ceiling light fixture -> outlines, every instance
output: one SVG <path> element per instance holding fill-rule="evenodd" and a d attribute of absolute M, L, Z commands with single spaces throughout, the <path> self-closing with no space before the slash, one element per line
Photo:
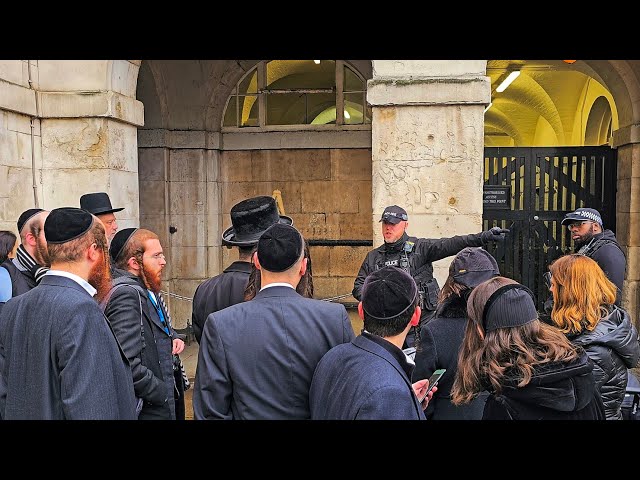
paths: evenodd
<path fill-rule="evenodd" d="M 510 73 L 500 85 L 496 88 L 496 92 L 502 93 L 520 74 L 521 73 L 519 70 L 515 70 Z"/>
<path fill-rule="evenodd" d="M 320 64 L 321 61 L 319 60 L 314 60 L 315 65 L 316 64 Z"/>
<path fill-rule="evenodd" d="M 491 108 L 492 104 L 492 102 L 490 102 L 484 110 L 484 114 L 485 113 Z"/>

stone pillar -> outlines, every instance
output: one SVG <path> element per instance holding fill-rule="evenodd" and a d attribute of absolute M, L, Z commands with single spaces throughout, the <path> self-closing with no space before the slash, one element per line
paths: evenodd
<path fill-rule="evenodd" d="M 616 222 L 616 237 L 626 254 L 627 264 L 622 300 L 622 306 L 627 309 L 634 323 L 639 327 L 638 316 L 640 312 L 640 125 L 634 125 L 622 128 L 614 133 L 614 146 L 618 151 L 617 169 Z"/>
<path fill-rule="evenodd" d="M 482 211 L 484 108 L 490 101 L 490 80 L 485 76 L 486 60 L 459 61 L 390 61 L 373 61 L 373 78 L 368 81 L 367 100 L 373 110 L 372 135 L 372 194 L 374 245 L 380 245 L 383 241 L 378 221 L 385 205 L 396 204 L 405 207 L 409 216 L 408 234 L 419 237 L 436 238 L 480 232 L 482 223 Z M 434 274 L 441 287 L 446 279 L 451 258 L 434 263 Z"/>
<path fill-rule="evenodd" d="M 113 205 L 126 208 L 118 216 L 120 228 L 138 225 L 137 127 L 143 125 L 143 104 L 135 99 L 135 88 L 140 61 L 18 61 L 3 61 L 0 65 L 0 117 L 7 121 L 0 124 L 0 132 L 10 132 L 11 145 L 0 145 L 0 151 L 15 151 L 16 155 L 0 158 L 0 171 L 6 167 L 9 187 L 7 191 L 11 198 L 5 220 L 13 223 L 22 210 L 36 206 L 47 209 L 65 206 L 79 206 L 79 198 L 84 192 L 105 191 L 110 195 Z"/>

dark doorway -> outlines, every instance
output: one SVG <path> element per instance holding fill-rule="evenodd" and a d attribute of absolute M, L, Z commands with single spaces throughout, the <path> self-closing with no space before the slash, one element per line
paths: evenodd
<path fill-rule="evenodd" d="M 483 230 L 497 225 L 511 230 L 505 243 L 487 247 L 498 262 L 502 275 L 513 279 L 529 287 L 536 295 L 539 311 L 549 294 L 542 277 L 551 262 L 560 256 L 573 251 L 573 243 L 567 228 L 562 227 L 560 223 L 565 214 L 583 206 L 597 209 L 601 213 L 605 228 L 615 232 L 616 164 L 616 150 L 606 146 L 593 147 L 555 147 L 551 148 L 495 147 L 485 148 L 483 216 Z"/>

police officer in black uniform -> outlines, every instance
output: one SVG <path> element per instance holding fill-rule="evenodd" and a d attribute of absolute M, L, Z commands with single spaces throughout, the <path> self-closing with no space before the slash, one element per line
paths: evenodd
<path fill-rule="evenodd" d="M 419 327 L 435 311 L 440 288 L 433 274 L 432 262 L 454 255 L 466 247 L 482 246 L 491 241 L 502 241 L 509 230 L 498 227 L 476 234 L 454 236 L 450 238 L 430 239 L 407 236 L 408 217 L 407 212 L 401 207 L 397 205 L 392 205 L 385 208 L 380 220 L 384 239 L 383 245 L 369 252 L 363 262 L 354 283 L 352 295 L 360 301 L 364 280 L 369 273 L 387 266 L 396 266 L 405 270 L 413 277 L 418 287 L 421 299 L 422 314 Z M 413 347 L 416 329 L 411 330 L 405 342 L 405 347 Z"/>

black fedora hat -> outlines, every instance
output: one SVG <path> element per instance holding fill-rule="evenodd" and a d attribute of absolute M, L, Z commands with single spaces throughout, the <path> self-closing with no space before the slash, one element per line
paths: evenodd
<path fill-rule="evenodd" d="M 222 243 L 227 246 L 250 247 L 255 246 L 263 232 L 276 223 L 280 223 L 292 225 L 293 221 L 289 216 L 279 215 L 276 204 L 275 199 L 269 196 L 258 196 L 241 201 L 232 207 L 230 213 L 232 226 L 225 230 L 222 236 Z"/>
<path fill-rule="evenodd" d="M 104 192 L 98 192 L 94 193 L 83 194 L 80 199 L 80 208 L 81 208 L 95 215 L 99 215 L 117 212 L 124 210 L 124 208 L 113 208 L 108 194 Z"/>

